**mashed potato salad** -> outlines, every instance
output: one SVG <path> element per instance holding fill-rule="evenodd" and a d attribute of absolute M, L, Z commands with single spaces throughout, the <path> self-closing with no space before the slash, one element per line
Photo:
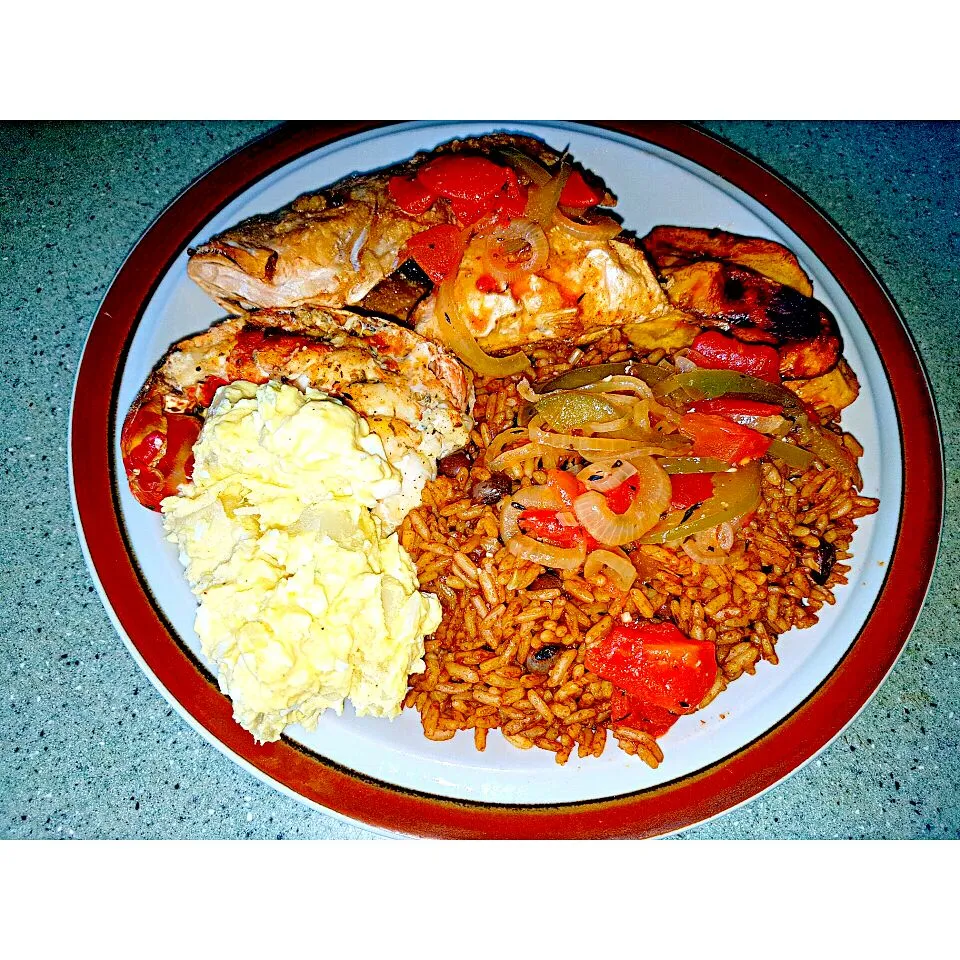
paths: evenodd
<path fill-rule="evenodd" d="M 439 626 L 442 611 L 435 596 L 419 592 L 415 568 L 386 521 L 401 490 L 400 474 L 386 459 L 381 441 L 355 412 L 324 394 L 271 382 L 260 386 L 240 381 L 217 391 L 194 451 L 193 481 L 163 503 L 164 524 L 171 541 L 177 543 L 191 588 L 200 601 L 195 626 L 205 655 L 215 664 L 220 687 L 233 701 L 235 719 L 259 741 L 277 740 L 287 724 L 298 723 L 311 730 L 328 707 L 340 713 L 348 697 L 359 714 L 391 717 L 399 714 L 410 674 L 423 671 L 424 637 Z"/>

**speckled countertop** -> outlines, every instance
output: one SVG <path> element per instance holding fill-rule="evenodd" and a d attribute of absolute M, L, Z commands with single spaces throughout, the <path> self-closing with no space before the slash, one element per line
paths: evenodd
<path fill-rule="evenodd" d="M 267 123 L 79 124 L 0 127 L 0 353 L 4 390 L 1 424 L 3 477 L 0 487 L 0 830 L 5 838 L 374 838 L 374 834 L 315 811 L 274 791 L 225 758 L 176 715 L 138 668 L 107 618 L 85 567 L 75 531 L 67 482 L 66 439 L 72 385 L 84 339 L 113 275 L 143 230 L 177 193 L 221 157 L 273 125 Z M 943 429 L 947 468 L 947 520 L 932 589 L 905 652 L 879 693 L 845 733 L 808 766 L 758 799 L 681 837 L 711 838 L 960 837 L 960 527 L 960 415 L 960 125 L 903 124 L 707 123 L 707 127 L 765 161 L 827 211 L 873 263 L 906 317 L 932 381 Z"/>

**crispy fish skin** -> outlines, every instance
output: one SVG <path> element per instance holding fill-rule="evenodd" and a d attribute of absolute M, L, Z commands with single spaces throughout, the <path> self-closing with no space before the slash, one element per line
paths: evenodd
<path fill-rule="evenodd" d="M 399 266 L 399 254 L 409 237 L 435 224 L 455 222 L 449 204 L 441 201 L 416 218 L 402 211 L 389 196 L 387 184 L 394 175 L 410 175 L 427 162 L 442 154 L 471 152 L 498 160 L 498 151 L 506 146 L 519 149 L 545 164 L 557 163 L 561 155 L 545 144 L 533 138 L 504 133 L 452 141 L 386 169 L 350 176 L 324 189 L 302 195 L 291 204 L 275 212 L 256 215 L 224 231 L 189 252 L 188 275 L 228 312 L 235 314 L 249 309 L 291 307 L 306 303 L 337 307 L 359 304 L 370 291 Z M 608 191 L 603 202 L 614 203 L 615 199 Z"/>
<path fill-rule="evenodd" d="M 443 210 L 429 211 L 415 221 L 396 209 L 386 194 L 386 181 L 362 177 L 319 193 L 304 195 L 277 212 L 249 218 L 189 252 L 188 275 L 230 314 L 260 308 L 287 308 L 309 303 L 337 308 L 358 302 L 397 266 L 398 252 L 413 234 L 433 224 L 447 222 Z M 393 207 L 391 215 L 381 213 Z"/>
<path fill-rule="evenodd" d="M 341 397 L 361 415 L 399 417 L 415 427 L 423 423 L 429 409 L 444 409 L 458 433 L 473 426 L 468 411 L 472 403 L 472 380 L 461 364 L 441 347 L 385 319 L 359 316 L 351 312 L 308 305 L 287 310 L 271 309 L 253 312 L 219 323 L 202 334 L 173 345 L 156 371 L 166 390 L 165 409 L 174 412 L 197 412 L 196 387 L 212 376 L 228 382 L 239 379 L 276 379 L 303 387 L 307 386 Z M 258 333 L 253 350 L 244 349 L 243 336 Z"/>

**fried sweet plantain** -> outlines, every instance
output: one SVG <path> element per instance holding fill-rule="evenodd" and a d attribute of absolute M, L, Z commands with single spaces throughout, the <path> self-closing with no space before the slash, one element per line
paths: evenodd
<path fill-rule="evenodd" d="M 812 296 L 813 292 L 811 281 L 792 252 L 781 244 L 763 238 L 744 236 L 717 229 L 694 228 L 662 225 L 656 227 L 643 239 L 643 245 L 656 266 L 661 270 L 684 266 L 704 260 L 719 260 L 741 265 L 771 279 L 791 287 L 805 296 Z"/>
<path fill-rule="evenodd" d="M 830 312 L 816 300 L 747 268 L 729 262 L 704 260 L 684 266 L 662 270 L 668 296 L 675 305 L 693 316 L 702 325 L 726 331 L 745 342 L 770 344 L 778 348 L 781 360 L 781 375 L 788 379 L 803 379 L 820 376 L 832 369 L 841 354 L 842 343 L 836 323 Z"/>
<path fill-rule="evenodd" d="M 821 416 L 829 417 L 839 412 L 854 402 L 859 394 L 860 387 L 857 377 L 845 360 L 841 359 L 833 369 L 827 373 L 811 379 L 791 381 L 786 381 L 783 385 L 795 393 Z"/>

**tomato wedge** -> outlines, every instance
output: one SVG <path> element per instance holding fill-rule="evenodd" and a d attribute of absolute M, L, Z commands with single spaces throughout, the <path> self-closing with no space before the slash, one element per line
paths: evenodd
<path fill-rule="evenodd" d="M 635 474 L 624 481 L 616 487 L 608 491 L 604 495 L 611 511 L 616 514 L 621 515 L 628 511 L 636 498 L 640 481 L 639 477 Z"/>
<path fill-rule="evenodd" d="M 642 731 L 657 739 L 662 736 L 679 720 L 679 715 L 631 696 L 620 690 L 615 688 L 611 701 L 611 722 Z"/>
<path fill-rule="evenodd" d="M 676 714 L 690 713 L 695 710 L 714 684 L 717 671 L 715 648 L 712 643 L 695 641 L 684 636 L 675 625 L 667 623 L 636 625 L 617 625 L 600 641 L 588 650 L 585 661 L 587 668 L 600 677 L 610 681 L 626 694 L 640 702 Z"/>
<path fill-rule="evenodd" d="M 734 338 L 715 331 L 709 331 L 700 334 L 695 338 L 687 355 L 689 359 L 699 367 L 706 369 L 728 369 L 756 377 L 772 383 L 780 384 L 780 375 L 779 371 L 780 359 L 777 350 L 772 347 L 764 345 L 746 344 Z"/>
<path fill-rule="evenodd" d="M 685 414 L 680 419 L 679 430 L 694 441 L 693 457 L 714 457 L 734 465 L 741 465 L 760 458 L 766 453 L 772 441 L 771 437 L 717 415 L 693 412 Z"/>
<path fill-rule="evenodd" d="M 588 552 L 601 545 L 579 525 L 569 526 L 562 524 L 558 517 L 558 511 L 546 509 L 528 509 L 523 511 L 517 519 L 520 531 L 541 542 L 552 546 L 568 549 L 584 544 Z"/>
<path fill-rule="evenodd" d="M 597 205 L 603 200 L 604 193 L 587 182 L 579 171 L 572 171 L 569 176 L 560 194 L 559 201 L 560 206 L 578 209 L 583 209 Z"/>
<path fill-rule="evenodd" d="M 699 503 L 703 503 L 710 499 L 714 494 L 713 475 L 708 473 L 691 473 L 689 474 L 674 474 L 670 476 L 672 492 L 669 508 L 673 510 L 684 510 Z"/>
<path fill-rule="evenodd" d="M 441 224 L 429 228 L 414 235 L 406 243 L 400 254 L 400 262 L 412 258 L 435 283 L 441 283 L 444 279 L 453 274 L 461 262 L 464 250 L 463 238 L 459 228 L 451 224 Z"/>
<path fill-rule="evenodd" d="M 446 155 L 434 159 L 418 170 L 417 176 L 420 182 L 437 196 L 474 201 L 494 196 L 507 181 L 507 169 L 483 157 L 467 155 Z"/>
<path fill-rule="evenodd" d="M 437 199 L 436 195 L 431 191 L 416 177 L 393 176 L 387 183 L 388 194 L 403 211 L 413 216 L 421 215 L 429 209 Z"/>

